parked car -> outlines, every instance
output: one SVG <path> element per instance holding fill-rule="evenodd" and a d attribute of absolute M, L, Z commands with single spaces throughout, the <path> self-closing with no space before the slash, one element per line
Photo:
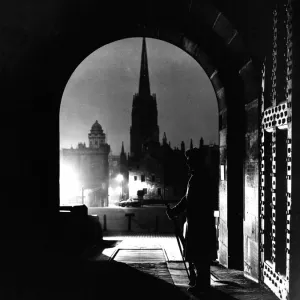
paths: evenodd
<path fill-rule="evenodd" d="M 140 207 L 141 205 L 141 201 L 139 199 L 135 198 L 128 198 L 130 199 L 120 201 L 119 204 L 119 206 L 124 207 L 131 207 L 129 206 L 136 207 Z"/>

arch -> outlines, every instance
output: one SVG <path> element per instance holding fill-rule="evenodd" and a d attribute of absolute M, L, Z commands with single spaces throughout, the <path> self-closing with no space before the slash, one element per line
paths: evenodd
<path fill-rule="evenodd" d="M 230 211 L 227 210 L 228 207 L 229 191 L 234 203 L 238 197 L 237 193 L 240 198 L 243 192 L 242 187 L 242 180 L 241 182 L 238 194 L 234 188 L 234 184 L 233 180 L 235 172 L 239 172 L 240 181 L 243 177 L 242 170 L 243 158 L 241 154 L 237 155 L 236 145 L 243 142 L 243 132 L 239 130 L 244 126 L 237 126 L 238 130 L 233 130 L 235 124 L 242 124 L 242 117 L 234 123 L 228 123 L 228 106 L 230 106 L 231 116 L 236 111 L 238 116 L 242 116 L 243 101 L 239 101 L 237 106 L 232 99 L 243 98 L 244 86 L 239 88 L 236 93 L 230 93 L 232 103 L 228 103 L 226 96 L 226 86 L 228 90 L 232 90 L 234 85 L 238 85 L 237 78 L 242 82 L 243 80 L 239 72 L 241 64 L 239 60 L 237 64 L 233 63 L 237 53 L 231 53 L 228 49 L 227 43 L 222 50 L 226 53 L 226 57 L 230 57 L 232 62 L 233 67 L 229 76 L 225 73 L 228 69 L 228 61 L 225 65 L 220 65 L 218 70 L 215 64 L 219 61 L 215 59 L 218 56 L 220 49 L 213 55 L 207 55 L 207 46 L 198 42 L 196 36 L 184 34 L 182 31 L 171 30 L 170 28 L 166 29 L 163 27 L 144 27 L 139 29 L 140 34 L 134 36 L 144 36 L 159 39 L 174 45 L 183 50 L 193 57 L 201 66 L 208 76 L 216 93 L 218 104 L 220 118 L 219 119 L 221 161 L 227 171 L 227 165 L 230 165 L 232 182 L 228 185 L 227 177 L 220 185 L 220 201 L 225 209 L 222 210 L 221 219 L 222 217 L 224 229 L 228 227 L 228 220 L 232 220 L 230 227 L 236 226 L 235 222 L 239 221 L 240 233 L 239 238 L 240 246 L 239 250 L 234 254 L 240 258 L 231 264 L 229 260 L 228 243 L 228 234 L 226 231 L 222 236 L 222 243 L 223 247 L 221 251 L 223 253 L 221 261 L 226 266 L 231 265 L 236 267 L 242 269 L 243 244 L 242 227 L 243 224 L 241 219 L 238 220 L 232 216 L 235 215 L 237 210 L 240 215 L 242 207 L 240 204 L 237 209 L 232 209 L 233 203 L 230 207 Z M 72 71 L 89 54 L 99 47 L 91 48 L 86 47 L 82 53 L 72 62 L 73 67 Z M 115 40 L 126 37 L 133 37 L 133 33 L 129 32 L 127 36 L 123 34 L 115 36 Z M 228 128 L 230 128 L 230 145 L 228 148 Z M 229 164 L 227 155 L 229 147 L 231 155 Z M 214 32 L 213 35 L 217 41 L 216 43 L 221 43 L 217 36 Z M 233 166 L 239 160 L 239 168 Z M 69 80 L 69 75 L 65 80 Z M 224 86 L 223 81 L 225 81 L 226 85 Z M 235 75 L 232 71 L 236 71 Z"/>
<path fill-rule="evenodd" d="M 244 104 L 249 103 L 258 98 L 259 87 L 252 95 L 252 86 L 256 86 L 256 66 L 254 58 L 250 62 L 250 57 L 243 44 L 240 34 L 224 15 L 208 1 L 152 1 L 147 10 L 140 3 L 114 2 L 108 1 L 104 3 L 93 0 L 82 0 L 75 2 L 68 0 L 60 4 L 59 12 L 51 14 L 52 8 L 47 11 L 47 15 L 37 9 L 36 13 L 43 22 L 40 27 L 33 21 L 26 29 L 27 38 L 22 48 L 14 51 L 15 64 L 9 72 L 18 71 L 13 83 L 7 79 L 12 86 L 6 85 L 5 89 L 8 99 L 21 99 L 19 106 L 22 110 L 17 116 L 28 126 L 27 130 L 36 134 L 32 141 L 32 145 L 38 141 L 40 149 L 46 149 L 48 156 L 44 152 L 32 154 L 29 150 L 25 150 L 23 157 L 32 157 L 32 168 L 36 174 L 42 173 L 43 180 L 34 174 L 29 177 L 40 181 L 35 184 L 42 187 L 33 197 L 32 211 L 46 207 L 53 214 L 57 213 L 59 205 L 59 188 L 58 184 L 59 172 L 59 110 L 64 88 L 74 69 L 88 54 L 106 44 L 127 37 L 145 36 L 160 39 L 178 46 L 185 51 L 194 55 L 208 75 L 217 93 L 221 121 L 222 141 L 224 148 L 221 157 L 227 165 L 227 152 L 232 154 L 229 162 L 231 175 L 242 171 L 234 169 L 234 154 L 240 155 L 237 148 L 244 146 L 244 126 L 236 126 L 235 113 L 240 123 L 244 112 Z M 222 192 L 224 199 L 224 215 L 227 215 L 227 185 L 225 181 Z M 25 116 L 23 109 L 27 103 L 32 112 L 28 113 L 34 121 Z M 30 180 L 24 177 L 23 183 L 24 187 L 32 185 Z M 224 240 L 227 234 L 227 221 L 224 218 Z M 36 124 L 47 124 L 47 128 L 37 128 Z M 23 144 L 29 143 L 24 137 Z M 8 139 L 14 145 L 13 138 Z M 40 138 L 46 134 L 48 138 Z M 242 200 L 244 195 L 239 194 Z"/>

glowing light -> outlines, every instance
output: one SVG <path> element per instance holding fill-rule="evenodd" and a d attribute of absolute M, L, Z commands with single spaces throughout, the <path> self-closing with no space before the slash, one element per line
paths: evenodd
<path fill-rule="evenodd" d="M 60 175 L 60 204 L 67 204 L 72 201 L 72 198 L 74 198 L 80 194 L 79 192 L 81 189 L 81 187 L 78 179 L 77 174 L 74 169 L 70 166 L 65 164 L 61 164 Z"/>
<path fill-rule="evenodd" d="M 116 179 L 118 182 L 122 182 L 124 179 L 123 175 L 122 174 L 118 174 L 116 178 Z"/>
<path fill-rule="evenodd" d="M 109 185 L 108 191 L 109 195 L 113 194 L 114 189 L 110 186 Z"/>
<path fill-rule="evenodd" d="M 122 188 L 121 186 L 113 187 L 110 186 L 109 189 L 109 201 L 110 205 L 117 205 L 117 204 L 120 200 L 120 198 L 122 194 Z"/>
<path fill-rule="evenodd" d="M 84 196 L 87 196 L 93 192 L 93 189 L 83 189 L 83 192 Z"/>
<path fill-rule="evenodd" d="M 116 191 L 117 194 L 121 194 L 122 190 L 122 188 L 120 187 L 116 187 L 115 191 Z"/>
<path fill-rule="evenodd" d="M 148 182 L 142 182 L 139 180 L 134 180 L 134 176 L 131 176 L 130 174 L 129 181 L 129 197 L 136 198 L 138 190 L 143 190 L 144 188 L 148 189 L 150 186 L 146 183 Z"/>

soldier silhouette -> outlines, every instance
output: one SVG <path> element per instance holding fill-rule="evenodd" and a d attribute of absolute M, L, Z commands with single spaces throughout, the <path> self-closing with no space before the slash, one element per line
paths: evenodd
<path fill-rule="evenodd" d="M 195 281 L 191 283 L 192 286 L 187 290 L 195 295 L 202 295 L 208 293 L 210 289 L 210 268 L 212 248 L 214 238 L 214 220 L 212 203 L 211 198 L 211 182 L 209 177 L 208 166 L 206 166 L 202 149 L 193 148 L 186 151 L 185 155 L 191 175 L 189 179 L 185 196 L 172 208 L 168 208 L 166 212 L 170 219 L 177 217 L 180 213 L 186 212 L 187 230 L 185 241 L 185 260 L 193 264 L 196 271 L 196 276 Z"/>

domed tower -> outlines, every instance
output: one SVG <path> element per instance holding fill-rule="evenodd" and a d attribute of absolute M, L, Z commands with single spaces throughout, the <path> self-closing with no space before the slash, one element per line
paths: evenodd
<path fill-rule="evenodd" d="M 87 199 L 90 206 L 108 206 L 108 195 L 109 175 L 109 171 L 108 156 L 110 152 L 110 146 L 106 142 L 106 135 L 103 131 L 102 126 L 97 121 L 92 125 L 89 135 L 88 133 L 89 144 L 89 148 L 86 149 L 84 157 L 82 157 L 82 160 L 85 165 L 85 188 L 90 190 L 93 192 L 90 192 Z"/>
<path fill-rule="evenodd" d="M 106 136 L 104 132 L 103 131 L 102 126 L 98 123 L 97 119 L 96 122 L 92 125 L 89 135 L 88 133 L 89 143 L 89 148 L 95 149 L 99 148 L 106 143 Z"/>

